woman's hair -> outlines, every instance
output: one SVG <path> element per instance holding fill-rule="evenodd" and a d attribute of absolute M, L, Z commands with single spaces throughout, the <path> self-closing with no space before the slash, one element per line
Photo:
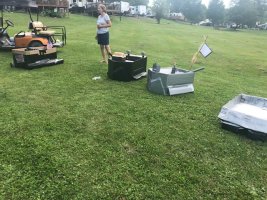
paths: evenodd
<path fill-rule="evenodd" d="M 106 13 L 107 12 L 106 7 L 105 5 L 101 4 L 100 3 L 98 7 L 102 9 L 104 13 L 105 12 Z"/>

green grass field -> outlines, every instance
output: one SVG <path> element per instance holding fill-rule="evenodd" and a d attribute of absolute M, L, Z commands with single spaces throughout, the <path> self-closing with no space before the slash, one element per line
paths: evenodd
<path fill-rule="evenodd" d="M 152 19 L 124 18 L 112 17 L 111 46 L 113 52 L 130 50 L 137 55 L 144 50 L 148 57 L 148 69 L 155 61 L 165 68 L 176 62 L 178 66 L 189 70 L 192 56 L 197 50 L 203 39 L 203 34 L 208 36 L 208 44 L 215 52 L 206 59 L 199 57 L 198 63 L 193 67 L 205 66 L 205 70 L 196 74 L 193 93 L 175 96 L 162 96 L 150 93 L 146 88 L 146 79 L 130 82 L 111 81 L 107 77 L 107 65 L 98 63 L 101 59 L 99 48 L 94 38 L 96 29 L 95 23 L 96 19 L 87 16 L 71 15 L 67 18 L 59 19 L 40 17 L 45 25 L 65 25 L 67 29 L 67 45 L 58 51 L 58 57 L 64 59 L 64 64 L 32 70 L 10 68 L 9 64 L 12 60 L 12 53 L 0 51 L 0 199 L 116 199 L 120 200 L 135 199 L 267 199 L 267 146 L 264 142 L 252 140 L 222 129 L 217 117 L 222 106 L 236 95 L 243 93 L 267 98 L 267 70 L 266 41 L 267 32 L 262 31 L 244 30 L 236 32 L 217 30 L 207 27 L 192 26 L 163 20 L 161 24 Z M 10 19 L 15 23 L 15 27 L 8 30 L 11 35 L 26 29 L 29 19 L 26 14 L 5 13 L 5 17 Z M 91 80 L 96 76 L 101 76 L 100 80 Z"/>

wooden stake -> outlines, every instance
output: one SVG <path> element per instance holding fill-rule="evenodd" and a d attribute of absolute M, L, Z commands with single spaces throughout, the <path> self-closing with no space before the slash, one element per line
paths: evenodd
<path fill-rule="evenodd" d="M 195 64 L 197 60 L 198 56 L 199 53 L 203 45 L 206 43 L 208 36 L 203 35 L 205 36 L 203 36 L 204 40 L 202 44 L 201 44 L 198 50 L 193 56 L 191 60 L 191 65 L 190 70 L 192 70 L 193 64 Z"/>

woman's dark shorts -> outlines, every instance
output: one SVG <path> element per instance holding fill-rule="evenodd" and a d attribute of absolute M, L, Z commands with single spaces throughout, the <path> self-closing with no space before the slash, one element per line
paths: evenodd
<path fill-rule="evenodd" d="M 98 38 L 98 44 L 101 45 L 109 45 L 109 32 L 102 34 L 97 34 Z"/>

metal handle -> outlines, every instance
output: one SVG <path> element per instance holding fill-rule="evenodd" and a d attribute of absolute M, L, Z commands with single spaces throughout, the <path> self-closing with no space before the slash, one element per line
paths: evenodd
<path fill-rule="evenodd" d="M 197 72 L 205 69 L 205 67 L 200 67 L 200 68 L 193 70 L 193 72 Z"/>

